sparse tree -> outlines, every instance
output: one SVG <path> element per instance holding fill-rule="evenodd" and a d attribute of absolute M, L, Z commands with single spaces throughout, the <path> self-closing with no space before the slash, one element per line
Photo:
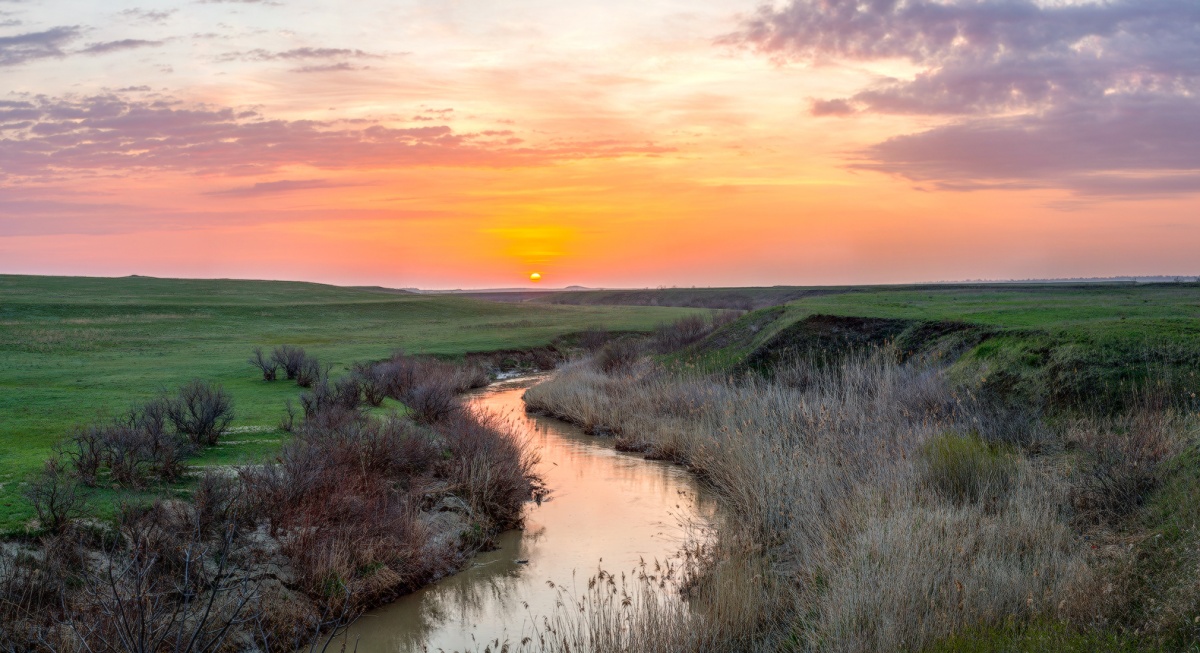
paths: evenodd
<path fill-rule="evenodd" d="M 25 496 L 33 506 L 39 521 L 49 532 L 57 534 L 71 521 L 85 514 L 85 498 L 79 486 L 79 482 L 59 457 L 47 459 L 42 470 L 26 489 Z"/>
<path fill-rule="evenodd" d="M 167 415 L 178 432 L 184 435 L 194 444 L 204 446 L 211 446 L 216 444 L 221 434 L 233 419 L 233 402 L 228 393 L 221 387 L 195 378 L 181 387 L 176 397 L 169 401 Z"/>
<path fill-rule="evenodd" d="M 267 357 L 263 352 L 262 347 L 255 347 L 252 355 L 248 362 L 260 370 L 263 376 L 263 381 L 274 381 L 277 375 L 277 371 L 280 366 L 279 361 L 273 356 Z"/>
<path fill-rule="evenodd" d="M 280 345 L 274 349 L 271 359 L 284 369 L 287 379 L 292 380 L 296 379 L 307 358 L 306 354 L 303 348 L 297 347 L 290 345 Z"/>
<path fill-rule="evenodd" d="M 296 376 L 297 385 L 304 388 L 309 388 L 321 382 L 328 377 L 329 367 L 322 367 L 317 358 L 306 356 L 302 362 Z"/>

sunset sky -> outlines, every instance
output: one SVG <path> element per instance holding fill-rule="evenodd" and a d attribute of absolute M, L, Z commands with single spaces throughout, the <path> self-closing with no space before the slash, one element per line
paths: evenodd
<path fill-rule="evenodd" d="M 1157 274 L 1200 274 L 1200 3 L 1195 0 L 857 0 L 604 0 L 414 0 L 326 2 L 311 0 L 0 0 L 0 273 L 266 278 L 426 288 L 518 286 L 540 271 L 543 286 L 798 285 Z"/>

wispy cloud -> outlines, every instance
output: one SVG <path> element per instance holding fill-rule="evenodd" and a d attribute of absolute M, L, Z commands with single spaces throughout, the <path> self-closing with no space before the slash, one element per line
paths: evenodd
<path fill-rule="evenodd" d="M 207 105 L 186 104 L 160 99 L 133 99 L 121 94 L 61 98 L 39 97 L 0 103 L 0 154 L 0 173 L 15 176 L 51 176 L 64 171 L 128 171 L 142 169 L 178 170 L 239 175 L 272 172 L 288 165 L 327 169 L 422 166 L 504 166 L 533 165 L 562 160 L 661 153 L 668 150 L 650 143 L 635 143 L 616 140 L 591 141 L 555 140 L 536 148 L 517 147 L 521 141 L 508 130 L 459 133 L 444 125 L 398 128 L 367 122 L 348 128 L 327 121 L 269 119 L 257 111 Z"/>
<path fill-rule="evenodd" d="M 76 39 L 80 33 L 80 28 L 73 26 L 61 26 L 38 32 L 30 32 L 13 36 L 0 37 L 0 66 L 14 66 L 34 60 L 64 56 L 63 46 Z"/>
<path fill-rule="evenodd" d="M 161 10 L 152 10 L 136 8 L 121 10 L 120 15 L 129 20 L 132 20 L 156 24 L 164 24 L 178 11 L 177 9 Z"/>
<path fill-rule="evenodd" d="M 324 179 L 301 179 L 299 180 L 282 180 L 256 183 L 248 186 L 242 186 L 223 190 L 211 191 L 204 194 L 208 195 L 245 198 L 286 193 L 297 191 L 346 187 L 352 184 L 337 183 Z"/>
<path fill-rule="evenodd" d="M 369 53 L 359 49 L 333 48 L 301 47 L 279 51 L 271 51 L 264 49 L 258 49 L 226 53 L 218 58 L 223 61 L 289 61 L 312 60 L 347 59 L 380 59 L 382 55 Z"/>
<path fill-rule="evenodd" d="M 353 71 L 366 70 L 370 67 L 357 65 L 347 62 L 336 62 L 338 63 L 306 65 L 291 69 L 293 72 L 304 73 L 313 73 L 334 72 Z"/>
<path fill-rule="evenodd" d="M 99 42 L 90 44 L 79 52 L 90 54 L 105 54 L 119 51 L 159 46 L 163 44 L 163 41 L 135 39 L 123 39 L 118 41 Z"/>

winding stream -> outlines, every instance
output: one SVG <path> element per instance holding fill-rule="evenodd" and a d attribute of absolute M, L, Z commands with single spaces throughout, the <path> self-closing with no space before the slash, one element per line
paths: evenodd
<path fill-rule="evenodd" d="M 537 379 L 497 383 L 475 394 L 470 401 L 480 409 L 498 414 L 532 442 L 542 458 L 538 468 L 552 494 L 540 505 L 528 504 L 525 530 L 506 531 L 499 539 L 500 549 L 478 555 L 469 568 L 363 616 L 349 634 L 360 653 L 398 653 L 429 650 L 479 650 L 492 641 L 517 643 L 539 617 L 553 614 L 558 593 L 547 583 L 583 587 L 600 566 L 611 572 L 630 571 L 641 562 L 675 558 L 689 533 L 682 524 L 703 522 L 713 509 L 713 501 L 705 497 L 698 483 L 680 467 L 615 451 L 611 439 L 591 437 L 563 421 L 525 414 L 521 395 Z"/>

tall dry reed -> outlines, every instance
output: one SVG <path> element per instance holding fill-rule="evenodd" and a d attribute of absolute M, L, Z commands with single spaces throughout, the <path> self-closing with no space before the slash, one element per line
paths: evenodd
<path fill-rule="evenodd" d="M 717 540 L 689 584 L 691 610 L 676 614 L 648 613 L 653 627 L 625 623 L 623 640 L 594 635 L 586 648 L 597 651 L 670 650 L 825 650 L 838 651 L 917 650 L 966 627 L 999 623 L 1008 618 L 1053 617 L 1075 609 L 1073 599 L 1088 582 L 1087 566 L 1063 514 L 1068 491 L 1054 472 L 1010 448 L 996 447 L 999 465 L 945 464 L 930 458 L 934 438 L 977 438 L 979 414 L 958 401 L 937 369 L 898 364 L 883 351 L 817 369 L 806 367 L 776 378 L 804 378 L 802 385 L 751 378 L 737 381 L 679 377 L 645 364 L 619 376 L 606 375 L 586 360 L 570 365 L 526 394 L 527 407 L 572 421 L 595 433 L 612 432 L 622 447 L 683 463 L 707 480 L 725 508 Z M 980 469 L 1005 469 L 1005 483 L 966 481 L 989 490 L 957 496 L 936 490 L 930 479 L 947 469 L 966 475 Z M 575 613 L 590 623 L 604 622 L 590 612 L 618 609 L 601 601 Z M 557 622 L 554 632 L 576 632 Z"/>

